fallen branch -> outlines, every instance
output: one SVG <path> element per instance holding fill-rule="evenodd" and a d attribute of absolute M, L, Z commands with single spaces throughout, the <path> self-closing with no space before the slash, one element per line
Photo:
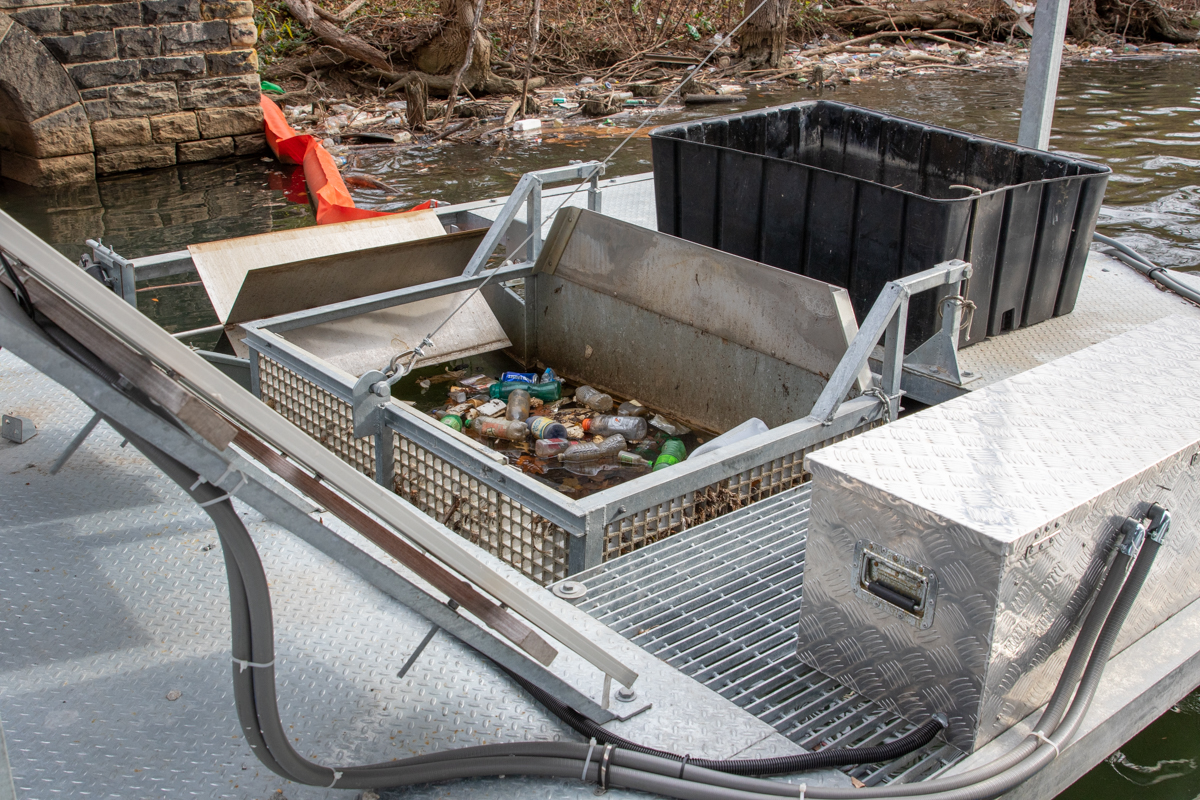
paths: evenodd
<path fill-rule="evenodd" d="M 284 0 L 290 12 L 302 25 L 316 34 L 321 41 L 350 57 L 387 71 L 392 70 L 387 55 L 380 50 L 359 37 L 343 32 L 332 23 L 318 15 L 311 0 Z"/>
<path fill-rule="evenodd" d="M 368 2 L 368 0 L 355 0 L 351 4 L 336 14 L 332 15 L 332 21 L 342 24 L 346 23 L 354 14 Z M 321 10 L 318 6 L 318 14 Z"/>
<path fill-rule="evenodd" d="M 918 38 L 936 41 L 953 45 L 958 45 L 962 43 L 925 31 L 882 31 L 848 40 L 843 42 L 802 52 L 800 55 L 808 59 L 821 57 L 842 51 L 849 47 L 856 46 L 883 38 Z M 805 65 L 798 65 L 794 67 L 781 69 L 749 71 L 743 74 L 750 75 L 759 75 L 764 77 L 789 75 L 797 72 L 802 69 Z M 944 32 L 959 33 L 958 31 L 942 31 Z"/>

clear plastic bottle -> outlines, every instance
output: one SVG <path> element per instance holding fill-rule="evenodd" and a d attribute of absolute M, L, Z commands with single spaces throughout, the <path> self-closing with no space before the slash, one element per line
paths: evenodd
<path fill-rule="evenodd" d="M 568 439 L 568 432 L 565 426 L 549 417 L 541 416 L 536 416 L 528 419 L 527 423 L 532 434 L 538 439 Z"/>
<path fill-rule="evenodd" d="M 515 389 L 509 395 L 507 401 L 507 406 L 506 417 L 510 420 L 524 421 L 529 417 L 530 407 L 530 395 L 528 391 L 523 389 Z"/>
<path fill-rule="evenodd" d="M 636 441 L 645 438 L 648 432 L 648 425 L 646 420 L 640 417 L 626 416 L 600 415 L 596 417 L 583 420 L 582 426 L 586 434 L 605 436 L 620 434 L 628 441 Z"/>
<path fill-rule="evenodd" d="M 585 385 L 578 388 L 575 393 L 575 400 L 593 411 L 604 413 L 610 412 L 613 406 L 613 401 L 612 397 L 593 388 Z"/>
<path fill-rule="evenodd" d="M 526 391 L 531 397 L 535 397 L 545 402 L 552 402 L 561 398 L 561 383 L 542 383 L 532 384 L 521 381 L 508 381 L 510 382 L 497 383 L 490 386 L 488 391 L 491 398 L 507 400 L 512 391 L 519 389 Z"/>
<path fill-rule="evenodd" d="M 616 412 L 618 416 L 645 417 L 649 415 L 650 411 L 648 407 L 642 405 L 636 401 L 629 401 L 621 403 Z"/>
<path fill-rule="evenodd" d="M 656 471 L 672 466 L 686 459 L 687 456 L 686 449 L 682 441 L 676 438 L 670 438 L 664 443 L 660 454 L 655 461 L 653 470 Z"/>
<path fill-rule="evenodd" d="M 559 382 L 557 375 L 552 368 L 547 367 L 542 374 L 540 381 L 542 383 L 555 383 Z"/>
<path fill-rule="evenodd" d="M 523 441 L 527 437 L 528 429 L 524 421 L 508 420 L 480 417 L 472 422 L 471 429 L 481 436 L 504 439 L 514 441 Z"/>
<path fill-rule="evenodd" d="M 457 431 L 462 431 L 463 427 L 463 419 L 459 416 L 455 414 L 446 414 L 439 419 L 441 423 Z"/>
<path fill-rule="evenodd" d="M 605 439 L 599 444 L 589 442 L 579 443 L 574 443 L 565 451 L 558 456 L 563 462 L 574 462 L 593 461 L 614 456 L 627 448 L 624 437 L 616 434 Z"/>
<path fill-rule="evenodd" d="M 572 443 L 570 440 L 563 438 L 550 438 L 548 439 L 538 439 L 535 443 L 534 449 L 535 455 L 539 458 L 550 458 L 555 457 L 564 452 L 571 447 Z"/>
<path fill-rule="evenodd" d="M 618 454 L 618 462 L 624 466 L 633 466 L 643 468 L 650 468 L 652 463 L 634 452 L 627 451 L 623 451 Z"/>

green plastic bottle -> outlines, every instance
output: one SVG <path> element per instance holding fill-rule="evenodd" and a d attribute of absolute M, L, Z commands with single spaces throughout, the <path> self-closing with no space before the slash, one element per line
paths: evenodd
<path fill-rule="evenodd" d="M 677 438 L 670 438 L 664 443 L 660 454 L 655 461 L 653 469 L 655 471 L 672 466 L 686 459 L 687 455 L 685 447 L 682 441 Z"/>
<path fill-rule="evenodd" d="M 532 384 L 520 381 L 508 381 L 494 384 L 489 389 L 489 394 L 491 398 L 507 400 L 510 393 L 515 390 L 520 389 L 529 393 L 532 398 L 537 398 L 545 402 L 552 402 L 561 398 L 561 383 L 557 382 Z"/>
<path fill-rule="evenodd" d="M 452 414 L 445 414 L 439 421 L 443 424 L 457 431 L 463 431 L 463 421 L 460 416 Z"/>

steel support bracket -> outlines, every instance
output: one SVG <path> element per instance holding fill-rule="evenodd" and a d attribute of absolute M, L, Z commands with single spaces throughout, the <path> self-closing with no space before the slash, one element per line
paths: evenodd
<path fill-rule="evenodd" d="M 390 398 L 379 394 L 372 388 L 381 382 L 387 387 L 386 378 L 382 372 L 372 370 L 363 374 L 354 385 L 351 395 L 353 433 L 355 437 L 363 437 L 378 434 L 383 424 L 381 410 Z"/>
<path fill-rule="evenodd" d="M 944 297 L 939 304 L 942 317 L 942 326 L 935 334 L 904 358 L 904 371 L 929 377 L 961 388 L 979 377 L 973 373 L 961 371 L 957 358 L 958 342 L 962 325 L 963 300 L 956 294 Z"/>

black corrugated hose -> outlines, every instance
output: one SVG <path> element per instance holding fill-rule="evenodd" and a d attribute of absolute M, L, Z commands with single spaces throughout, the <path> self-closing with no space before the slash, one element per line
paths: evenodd
<path fill-rule="evenodd" d="M 519 675 L 501 667 L 515 681 L 551 712 L 585 737 L 594 738 L 601 744 L 611 744 L 628 751 L 684 762 L 689 766 L 744 776 L 764 776 L 792 774 L 811 770 L 876 763 L 894 760 L 907 755 L 928 744 L 947 724 L 939 714 L 902 738 L 876 746 L 852 748 L 834 748 L 786 756 L 759 759 L 717 760 L 686 757 L 642 745 L 627 739 L 605 728 L 561 702 L 555 697 Z"/>

